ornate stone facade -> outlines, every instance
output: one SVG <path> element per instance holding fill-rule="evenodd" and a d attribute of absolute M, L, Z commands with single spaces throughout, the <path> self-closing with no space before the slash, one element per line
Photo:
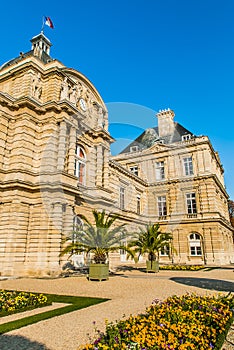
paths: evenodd
<path fill-rule="evenodd" d="M 50 57 L 50 42 L 42 33 L 32 39 L 32 50 L 5 64 L 0 69 L 0 189 L 1 193 L 0 208 L 0 271 L 2 275 L 25 275 L 58 274 L 64 261 L 59 258 L 63 235 L 71 231 L 75 220 L 81 213 L 91 218 L 93 209 L 102 209 L 120 214 L 120 222 L 126 222 L 130 230 L 148 222 L 160 222 L 162 229 L 173 233 L 173 243 L 178 253 L 170 258 L 165 251 L 161 253 L 161 260 L 166 262 L 212 264 L 226 264 L 234 261 L 232 230 L 229 220 L 227 202 L 228 196 L 225 190 L 223 179 L 223 171 L 219 158 L 206 136 L 196 137 L 174 122 L 174 113 L 170 110 L 160 111 L 158 115 L 159 127 L 148 130 L 120 154 L 114 157 L 110 155 L 110 144 L 114 141 L 108 131 L 108 115 L 106 107 L 99 93 L 85 76 L 75 70 L 66 68 L 62 63 Z M 112 264 L 120 264 L 125 257 L 115 253 L 112 257 Z"/>

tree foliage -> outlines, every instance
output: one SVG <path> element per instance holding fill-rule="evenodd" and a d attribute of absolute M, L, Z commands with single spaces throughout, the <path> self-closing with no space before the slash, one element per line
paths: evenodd
<path fill-rule="evenodd" d="M 83 215 L 79 215 L 80 219 L 82 219 L 84 223 L 84 227 L 74 231 L 69 234 L 65 239 L 68 243 L 62 251 L 61 255 L 69 253 L 71 254 L 85 252 L 94 254 L 93 259 L 96 263 L 105 263 L 108 258 L 109 252 L 113 252 L 122 249 L 128 252 L 132 257 L 132 252 L 123 244 L 121 244 L 128 235 L 127 231 L 124 224 L 116 226 L 113 225 L 119 216 L 111 213 L 107 215 L 104 209 L 101 213 L 96 210 L 93 210 L 94 225 Z"/>
<path fill-rule="evenodd" d="M 165 248 L 169 248 L 172 240 L 172 235 L 169 233 L 164 233 L 160 232 L 159 224 L 147 224 L 144 229 L 140 228 L 140 232 L 136 233 L 136 238 L 129 243 L 128 247 L 132 249 L 132 247 L 135 256 L 135 260 L 139 260 L 140 255 L 148 254 L 148 260 L 151 261 L 159 260 L 159 252 Z"/>

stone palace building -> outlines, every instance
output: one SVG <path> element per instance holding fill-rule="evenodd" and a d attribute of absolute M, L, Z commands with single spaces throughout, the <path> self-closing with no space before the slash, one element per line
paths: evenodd
<path fill-rule="evenodd" d="M 110 156 L 110 145 L 114 141 L 108 131 L 108 114 L 105 104 L 93 84 L 81 73 L 74 69 L 68 68 L 59 61 L 50 57 L 51 42 L 41 33 L 31 39 L 32 46 L 31 50 L 4 64 L 0 68 L 0 270 L 1 275 L 47 275 L 59 273 L 65 260 L 59 257 L 62 246 L 62 236 L 72 231 L 73 224 L 82 224 L 78 214 L 83 214 L 91 218 L 93 208 L 120 214 L 119 224 L 125 222 L 130 230 L 150 222 L 159 222 L 163 232 L 172 232 L 176 254 L 168 255 L 168 251 L 162 251 L 160 261 L 166 263 L 221 265 L 234 262 L 233 229 L 230 223 L 227 204 L 228 196 L 225 190 L 222 165 L 207 136 L 196 136 L 174 120 L 174 112 L 168 109 L 157 112 L 158 127 L 149 128 L 117 156 Z M 111 260 L 112 265 L 125 264 L 126 256 L 120 252 L 112 255 Z"/>

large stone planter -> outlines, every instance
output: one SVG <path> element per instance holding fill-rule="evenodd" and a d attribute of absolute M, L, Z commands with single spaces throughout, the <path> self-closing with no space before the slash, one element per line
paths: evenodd
<path fill-rule="evenodd" d="M 159 272 L 159 262 L 157 261 L 146 261 L 146 269 L 147 273 L 150 272 L 155 272 L 153 273 Z"/>
<path fill-rule="evenodd" d="M 89 272 L 88 279 L 91 280 L 97 280 L 101 281 L 104 280 L 108 280 L 109 278 L 109 264 L 104 264 L 90 263 L 89 268 Z"/>

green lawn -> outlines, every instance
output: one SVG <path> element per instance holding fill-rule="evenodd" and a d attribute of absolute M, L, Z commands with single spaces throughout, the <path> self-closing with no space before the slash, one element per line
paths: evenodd
<path fill-rule="evenodd" d="M 43 294 L 47 296 L 49 302 L 65 303 L 70 304 L 58 309 L 56 309 L 31 316 L 25 317 L 21 319 L 5 323 L 0 325 L 0 334 L 2 334 L 22 327 L 44 320 L 57 316 L 58 316 L 84 308 L 100 303 L 101 303 L 106 301 L 110 299 L 99 298 L 87 297 L 71 296 L 51 294 Z M 25 310 L 19 310 L 22 312 Z"/>

